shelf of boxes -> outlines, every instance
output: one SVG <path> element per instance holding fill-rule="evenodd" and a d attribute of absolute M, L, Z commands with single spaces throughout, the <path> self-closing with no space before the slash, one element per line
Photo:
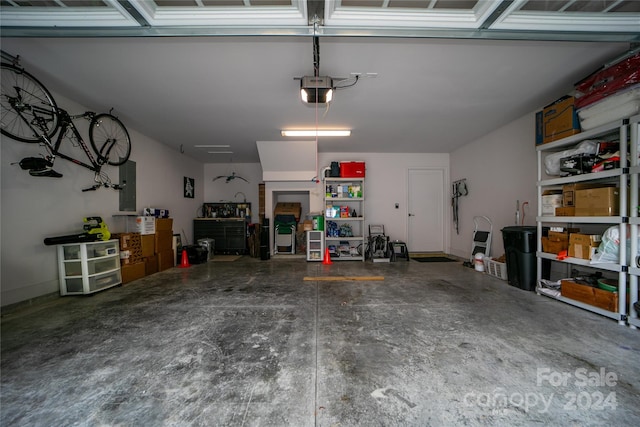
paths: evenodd
<path fill-rule="evenodd" d="M 633 326 L 639 326 L 638 318 L 634 317 L 632 303 L 627 307 L 627 281 L 630 285 L 630 301 L 637 300 L 637 280 L 639 268 L 628 266 L 626 260 L 621 257 L 614 263 L 592 263 L 587 259 L 571 257 L 559 260 L 557 254 L 543 252 L 541 239 L 543 225 L 551 227 L 556 226 L 566 227 L 571 224 L 582 224 L 603 227 L 607 225 L 618 227 L 621 242 L 627 238 L 627 223 L 637 223 L 637 213 L 627 207 L 627 181 L 631 182 L 629 199 L 633 202 L 634 191 L 637 205 L 638 181 L 637 183 L 638 167 L 637 145 L 638 141 L 638 116 L 629 120 L 620 120 L 550 143 L 537 146 L 538 180 L 538 214 L 536 218 L 538 235 L 537 260 L 537 278 L 539 282 L 542 278 L 542 260 L 549 260 L 570 265 L 575 265 L 617 274 L 618 280 L 618 292 L 611 295 L 618 301 L 615 311 L 606 310 L 584 302 L 561 295 L 555 296 L 539 291 L 539 294 L 615 319 L 621 324 L 629 323 Z M 544 163 L 544 156 L 550 153 L 562 151 L 588 139 L 609 138 L 620 139 L 621 165 L 626 165 L 627 138 L 630 128 L 632 133 L 631 152 L 631 168 L 621 167 L 604 171 L 557 178 L 543 179 Z M 547 215 L 543 211 L 543 197 L 546 191 L 561 189 L 564 185 L 573 183 L 615 184 L 618 188 L 620 199 L 615 216 L 563 216 Z M 637 225 L 631 225 L 631 239 L 637 239 Z"/>

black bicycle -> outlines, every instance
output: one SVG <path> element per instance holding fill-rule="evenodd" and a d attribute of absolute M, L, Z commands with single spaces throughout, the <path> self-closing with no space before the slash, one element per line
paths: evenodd
<path fill-rule="evenodd" d="M 28 143 L 38 143 L 46 147 L 47 155 L 42 157 L 29 157 L 21 160 L 18 164 L 32 176 L 63 177 L 52 168 L 57 156 L 93 171 L 95 175 L 94 180 L 96 184 L 81 191 L 95 190 L 101 187 L 121 189 L 120 185 L 112 183 L 109 177 L 101 168 L 106 164 L 117 166 L 124 164 L 130 156 L 131 144 L 128 131 L 118 118 L 109 113 L 86 112 L 78 115 L 71 115 L 66 111 L 58 107 L 50 92 L 34 77 L 16 64 L 2 63 L 0 84 L 1 133 L 15 140 Z M 76 146 L 80 146 L 89 161 L 82 161 L 60 151 L 65 140 Z M 89 139 L 93 152 L 88 147 L 72 120 L 83 118 L 89 120 Z M 53 137 L 58 133 L 54 143 Z"/>

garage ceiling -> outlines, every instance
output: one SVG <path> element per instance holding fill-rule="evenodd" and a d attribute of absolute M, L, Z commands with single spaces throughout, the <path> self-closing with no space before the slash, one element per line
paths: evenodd
<path fill-rule="evenodd" d="M 21 64 L 53 90 L 98 111 L 113 109 L 126 125 L 205 163 L 259 162 L 256 140 L 282 140 L 280 129 L 301 128 L 351 128 L 351 137 L 318 139 L 320 152 L 450 152 L 570 91 L 574 82 L 630 50 L 640 41 L 640 1 L 519 0 L 505 1 L 461 0 L 154 0 L 1 0 L 2 55 L 7 59 L 19 55 Z M 299 77 L 314 74 L 313 38 L 320 40 L 319 74 L 343 79 L 330 107 L 304 105 L 299 98 Z M 204 145 L 221 145 L 230 147 L 200 147 Z"/>

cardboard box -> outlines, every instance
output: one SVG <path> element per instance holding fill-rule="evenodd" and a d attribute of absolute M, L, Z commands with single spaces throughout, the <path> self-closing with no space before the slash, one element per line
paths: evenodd
<path fill-rule="evenodd" d="M 127 231 L 137 232 L 143 235 L 151 234 L 155 233 L 155 218 L 146 216 L 139 216 L 135 217 L 127 217 Z"/>
<path fill-rule="evenodd" d="M 541 237 L 543 252 L 555 254 L 559 254 L 561 251 L 568 250 L 569 246 L 569 237 L 570 233 L 578 232 L 580 230 L 576 228 L 570 228 L 563 231 L 548 231 L 547 236 Z"/>
<path fill-rule="evenodd" d="M 160 230 L 163 231 L 172 231 L 173 218 L 153 218 L 155 222 L 155 228 L 156 232 Z"/>
<path fill-rule="evenodd" d="M 121 251 L 126 250 L 137 248 L 141 248 L 141 234 L 136 232 L 134 233 L 121 233 L 113 234 L 112 238 L 119 240 L 119 246 Z"/>
<path fill-rule="evenodd" d="M 575 216 L 575 208 L 573 207 L 557 207 L 555 211 L 555 216 Z"/>
<path fill-rule="evenodd" d="M 137 233 L 120 233 L 112 235 L 113 238 L 117 238 L 119 240 L 121 264 L 126 265 L 141 262 L 142 258 L 142 253 L 141 234 L 136 232 Z"/>
<path fill-rule="evenodd" d="M 365 178 L 365 162 L 355 161 L 350 162 L 340 162 L 340 177 L 347 178 Z"/>
<path fill-rule="evenodd" d="M 556 214 L 555 213 L 557 207 L 562 207 L 562 194 L 547 194 L 542 196 L 542 215 L 548 215 L 552 216 Z"/>
<path fill-rule="evenodd" d="M 298 222 L 301 214 L 301 203 L 295 202 L 290 203 L 277 203 L 274 212 L 274 216 L 281 215 L 293 215 Z"/>
<path fill-rule="evenodd" d="M 155 234 L 153 235 L 141 235 L 141 257 L 145 258 L 153 256 L 155 252 Z"/>
<path fill-rule="evenodd" d="M 122 283 L 124 284 L 145 277 L 145 262 L 138 262 L 121 266 Z"/>
<path fill-rule="evenodd" d="M 579 190 L 595 188 L 611 187 L 615 187 L 615 184 L 605 184 L 583 183 L 564 184 L 562 189 L 563 201 L 563 207 L 575 207 L 575 191 Z"/>
<path fill-rule="evenodd" d="M 166 251 L 160 252 L 156 254 L 157 260 L 157 271 L 163 271 L 170 268 L 174 267 L 175 263 L 175 257 L 174 253 L 172 249 Z"/>
<path fill-rule="evenodd" d="M 571 280 L 561 280 L 561 296 L 589 304 L 609 311 L 616 312 L 618 308 L 618 293 L 606 291 L 605 290 L 577 283 Z"/>
<path fill-rule="evenodd" d="M 576 190 L 575 195 L 575 216 L 614 216 L 619 215 L 619 200 L 620 194 L 618 188 L 611 187 L 597 188 Z"/>
<path fill-rule="evenodd" d="M 128 265 L 137 263 L 142 261 L 143 259 L 141 256 L 139 251 L 135 252 L 134 252 L 130 250 L 123 250 L 125 251 L 120 251 L 120 261 L 121 265 Z"/>
<path fill-rule="evenodd" d="M 554 226 L 555 230 L 549 230 L 547 234 L 550 240 L 555 241 L 569 241 L 570 234 L 575 233 L 579 233 L 581 229 L 577 228 L 573 228 L 555 227 Z"/>
<path fill-rule="evenodd" d="M 301 231 L 312 231 L 313 229 L 313 221 L 311 220 L 305 220 L 303 224 L 303 230 Z"/>
<path fill-rule="evenodd" d="M 154 249 L 156 254 L 166 251 L 171 250 L 173 246 L 173 234 L 171 230 L 158 230 L 155 234 Z"/>
<path fill-rule="evenodd" d="M 540 112 L 536 114 L 536 144 L 544 144 L 576 134 L 580 132 L 580 125 L 578 115 L 575 108 L 575 99 L 571 96 L 565 96 L 548 105 Z"/>
<path fill-rule="evenodd" d="M 590 235 L 575 233 L 571 233 L 569 240 L 569 249 L 568 253 L 569 257 L 584 259 L 588 260 L 592 258 L 601 240 L 601 235 Z"/>
<path fill-rule="evenodd" d="M 156 255 L 153 255 L 148 257 L 144 258 L 145 268 L 145 275 L 150 275 L 155 273 L 158 272 L 158 259 Z"/>
<path fill-rule="evenodd" d="M 568 241 L 552 241 L 547 237 L 542 237 L 541 239 L 543 252 L 548 253 L 555 254 L 559 254 L 560 252 L 568 249 Z"/>
<path fill-rule="evenodd" d="M 600 244 L 602 236 L 600 235 L 588 234 L 574 233 L 570 233 L 569 243 L 573 244 L 577 244 L 591 246 L 597 246 Z"/>

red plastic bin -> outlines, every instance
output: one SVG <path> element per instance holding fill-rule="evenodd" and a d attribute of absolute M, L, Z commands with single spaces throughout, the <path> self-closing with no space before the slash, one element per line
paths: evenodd
<path fill-rule="evenodd" d="M 340 162 L 340 177 L 345 178 L 365 178 L 365 162 L 353 161 L 348 162 Z"/>

